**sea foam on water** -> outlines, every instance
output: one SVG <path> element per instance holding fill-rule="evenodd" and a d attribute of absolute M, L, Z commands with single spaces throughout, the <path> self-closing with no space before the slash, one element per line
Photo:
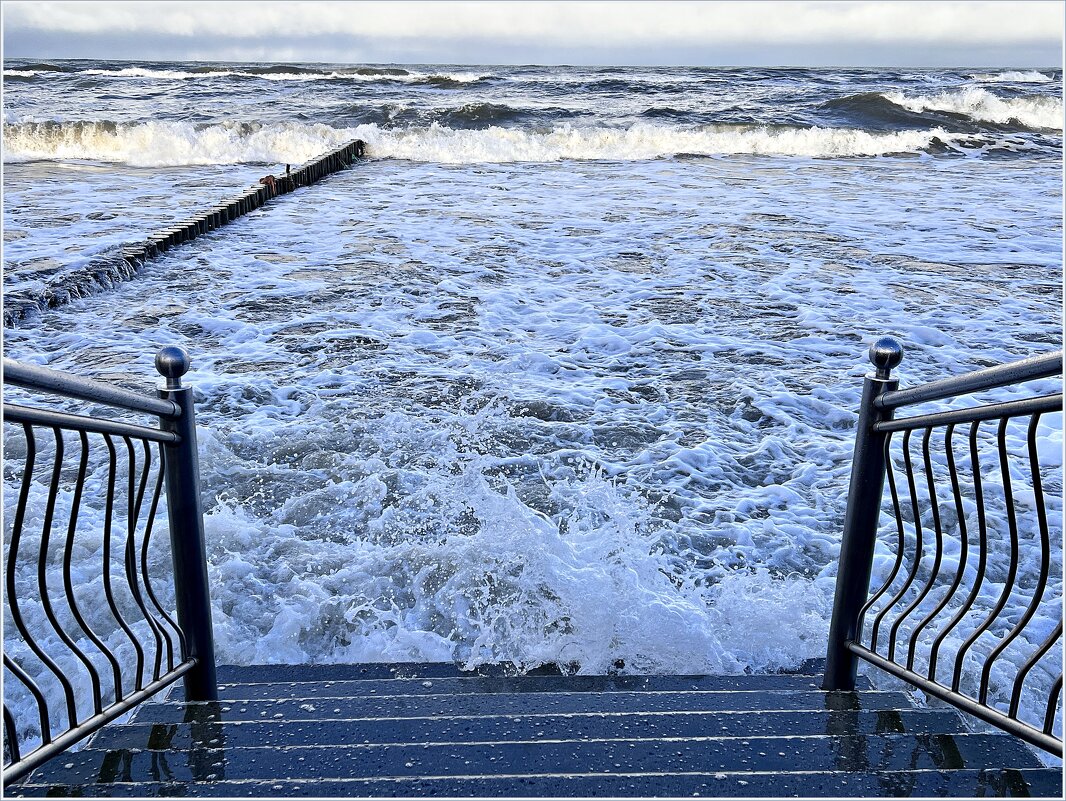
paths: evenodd
<path fill-rule="evenodd" d="M 186 79 L 205 65 L 100 66 L 93 75 L 48 73 L 11 83 L 5 101 L 5 280 L 9 289 L 51 277 L 95 254 L 354 136 L 365 139 L 372 158 L 151 261 L 132 281 L 43 314 L 5 335 L 6 355 L 151 389 L 155 350 L 180 343 L 193 357 L 217 647 L 222 662 L 513 661 L 527 668 L 551 661 L 582 671 L 690 673 L 780 669 L 824 654 L 859 393 L 869 340 L 890 332 L 908 349 L 899 374 L 905 386 L 1057 348 L 1061 290 L 1061 137 L 1050 123 L 1062 77 L 1024 85 L 1038 95 L 1019 97 L 952 71 L 898 74 L 649 71 L 607 76 L 588 70 L 481 69 L 436 83 L 379 80 L 265 81 L 230 74 Z M 474 104 L 507 106 L 507 124 L 366 123 L 358 115 L 404 105 L 446 112 Z M 200 99 L 197 122 L 180 121 L 182 92 L 170 91 L 157 108 L 97 96 L 121 80 L 218 86 Z M 1038 435 L 1057 542 L 1061 542 L 1061 415 L 1048 415 Z M 87 535 L 76 551 L 75 575 L 89 609 L 100 579 L 100 543 Z M 887 126 L 875 118 L 885 107 L 859 102 L 846 126 L 824 104 L 834 92 L 843 98 L 881 93 L 897 106 Z M 164 604 L 170 606 L 165 530 L 159 529 L 149 566 Z M 5 504 L 17 499 L 18 443 L 8 437 Z M 256 119 L 231 120 L 223 110 L 270 92 Z M 21 731 L 34 731 L 34 706 L 9 683 Z M 39 534 L 44 494 L 31 494 L 27 548 Z M 1007 653 L 994 690 L 1000 703 L 1017 658 Z M 99 497 L 82 512 L 87 533 L 103 514 Z M 16 579 L 32 599 L 37 565 L 29 564 Z M 892 554 L 884 544 L 875 559 L 875 577 L 886 577 Z M 32 673 L 55 699 L 59 688 L 38 665 Z M 104 454 L 93 455 L 94 487 L 105 479 Z M 669 123 L 643 115 L 648 108 L 678 112 Z M 98 88 L 70 94 L 70 81 L 100 81 Z M 49 586 L 61 586 L 60 564 L 48 562 Z M 1053 612 L 1040 609 L 1037 632 L 1055 624 Z M 122 649 L 122 632 L 106 630 L 107 641 Z M 85 671 L 63 663 L 81 688 Z"/>

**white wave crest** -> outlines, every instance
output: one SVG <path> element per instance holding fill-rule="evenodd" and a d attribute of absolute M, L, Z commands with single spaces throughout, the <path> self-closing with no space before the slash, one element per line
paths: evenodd
<path fill-rule="evenodd" d="M 933 111 L 944 111 L 964 115 L 974 120 L 1002 124 L 1007 124 L 1016 121 L 1027 128 L 1063 131 L 1063 104 L 1060 98 L 1040 96 L 1021 98 L 1001 98 L 984 89 L 969 87 L 960 90 L 933 95 L 922 95 L 908 97 L 899 92 L 890 92 L 882 95 L 892 102 L 914 112 Z"/>
<path fill-rule="evenodd" d="M 1007 71 L 995 73 L 981 73 L 970 75 L 971 79 L 976 81 L 988 83 L 1044 83 L 1051 82 L 1052 78 L 1043 73 L 1035 71 Z"/>
<path fill-rule="evenodd" d="M 109 122 L 46 123 L 24 122 L 5 125 L 4 162 L 75 159 L 144 166 L 167 166 L 248 163 L 298 163 L 357 137 L 366 141 L 369 156 L 444 163 L 546 162 L 564 160 L 647 160 L 683 154 L 704 155 L 742 154 L 817 157 L 873 156 L 922 150 L 938 138 L 947 143 L 958 137 L 941 129 L 877 133 L 853 129 L 819 128 L 770 128 L 750 126 L 712 126 L 684 128 L 639 123 L 628 128 L 560 126 L 549 132 L 518 129 L 457 130 L 437 125 L 411 130 L 382 129 L 373 124 L 341 129 L 319 124 L 229 124 L 197 127 L 187 123 L 153 122 L 117 125 Z"/>
<path fill-rule="evenodd" d="M 436 80 L 462 84 L 475 82 L 491 76 L 485 73 L 467 72 L 448 73 L 384 72 L 340 72 L 336 71 L 322 72 L 255 72 L 236 69 L 222 69 L 215 71 L 200 71 L 196 72 L 129 67 L 118 70 L 92 69 L 82 71 L 76 74 L 121 78 L 156 80 L 189 80 L 205 78 L 238 77 L 275 81 L 347 80 L 361 82 L 387 81 L 409 83 L 422 83 Z M 33 72 L 19 71 L 11 74 L 23 76 L 45 74 L 45 71 Z M 60 75 L 67 73 L 54 73 Z"/>
<path fill-rule="evenodd" d="M 559 126 L 547 134 L 523 129 L 455 130 L 437 125 L 414 131 L 380 130 L 373 126 L 360 126 L 354 135 L 367 141 L 370 155 L 446 163 L 582 160 L 646 160 L 683 154 L 702 155 L 735 155 L 739 154 L 822 157 L 872 156 L 903 152 L 915 152 L 931 144 L 934 137 L 948 142 L 953 136 L 942 130 L 872 133 L 856 129 L 812 128 L 771 128 L 751 126 L 705 126 L 698 128 L 683 128 L 637 123 L 629 128 Z"/>
<path fill-rule="evenodd" d="M 42 123 L 24 122 L 5 126 L 3 159 L 5 163 L 39 160 L 86 160 L 146 167 L 220 164 L 301 162 L 352 139 L 344 131 L 320 124 L 281 124 L 265 126 L 232 124 L 215 125 L 199 128 L 190 123 L 153 122 L 118 125 L 108 122 Z"/>

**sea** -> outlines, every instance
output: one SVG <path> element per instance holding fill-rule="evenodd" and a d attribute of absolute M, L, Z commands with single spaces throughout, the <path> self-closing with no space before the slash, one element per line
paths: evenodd
<path fill-rule="evenodd" d="M 1063 89 L 1061 68 L 847 69 L 185 63 L 5 60 L 3 67 L 3 258 L 5 299 L 29 311 L 4 332 L 4 355 L 153 392 L 157 349 L 180 344 L 192 358 L 217 655 L 219 663 L 512 662 L 521 670 L 552 662 L 581 673 L 736 673 L 781 670 L 824 655 L 861 387 L 871 341 L 890 334 L 903 343 L 902 386 L 1062 348 Z M 366 143 L 366 159 L 149 262 L 133 278 L 84 284 L 85 266 L 119 258 L 119 249 L 248 185 L 358 137 Z M 1062 617 L 1062 414 L 1048 414 L 1036 430 L 1053 548 L 1048 594 L 1027 637 L 1037 644 Z M 1022 707 L 1037 716 L 1062 663 L 1061 644 L 1034 671 Z M 11 519 L 25 447 L 14 431 L 6 438 L 4 512 Z M 87 540 L 75 553 L 75 577 L 89 587 L 100 580 L 100 544 Z M 11 681 L 7 701 L 30 740 L 37 725 L 32 700 Z M 889 576 L 896 527 L 886 515 L 875 561 L 875 582 Z M 168 599 L 165 536 L 156 536 L 151 567 Z M 42 519 L 45 475 L 30 493 L 27 538 Z M 996 671 L 992 699 L 1005 704 L 1014 673 Z M 16 580 L 32 598 L 37 566 L 27 565 Z M 9 652 L 31 659 L 8 621 Z M 50 694 L 59 697 L 44 668 L 29 668 Z M 1011 596 L 1007 616 L 1016 621 L 1027 600 Z M 93 455 L 92 481 L 104 481 L 103 455 Z M 1022 562 L 1021 584 L 1034 585 L 1032 560 Z"/>

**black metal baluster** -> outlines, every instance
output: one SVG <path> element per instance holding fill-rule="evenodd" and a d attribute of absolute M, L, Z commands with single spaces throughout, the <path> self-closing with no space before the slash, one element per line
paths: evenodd
<path fill-rule="evenodd" d="M 1003 590 L 995 606 L 978 632 L 979 637 L 998 617 L 1014 588 L 1019 560 L 1018 539 L 1018 529 L 1010 475 L 1008 454 L 1006 446 L 1006 431 L 1008 418 L 1003 418 L 998 428 L 997 439 L 1007 516 L 1010 545 L 1010 560 Z M 981 705 L 986 703 L 990 674 L 992 665 L 999 650 L 994 650 L 986 659 L 982 670 L 978 698 Z"/>
<path fill-rule="evenodd" d="M 933 644 L 930 661 L 934 666 L 941 643 L 971 610 L 978 596 L 986 574 L 987 554 L 987 520 L 984 499 L 977 437 L 980 421 L 975 421 L 971 426 L 969 438 L 974 486 L 974 494 L 978 519 L 978 560 L 975 583 L 963 604 Z M 952 692 L 959 692 L 961 681 L 966 644 L 964 643 L 956 653 L 951 688 Z"/>
<path fill-rule="evenodd" d="M 119 611 L 114 595 L 111 578 L 111 538 L 117 471 L 117 457 L 115 447 L 110 435 L 102 434 L 108 450 L 109 460 L 108 482 L 105 509 L 103 541 L 103 576 L 105 597 L 116 621 L 125 633 L 134 647 L 137 659 L 137 666 L 135 675 L 134 690 L 140 690 L 142 686 L 142 678 L 144 662 L 144 653 L 134 633 Z M 116 701 L 125 694 L 116 696 Z"/>
<path fill-rule="evenodd" d="M 160 500 L 165 479 L 166 467 L 165 462 L 166 458 L 164 446 L 159 442 L 159 466 L 157 480 L 154 491 L 141 552 L 141 566 L 144 585 L 148 596 L 155 608 L 171 627 L 178 637 L 180 650 L 179 655 L 183 660 L 188 652 L 182 630 L 158 600 L 151 583 L 147 562 L 148 549 L 158 504 Z M 168 659 L 169 669 L 174 669 L 173 644 L 165 629 L 163 629 L 168 644 Z"/>
<path fill-rule="evenodd" d="M 913 465 L 910 448 L 910 439 L 912 431 L 908 429 L 904 435 L 903 444 L 905 469 L 910 497 L 916 537 L 914 561 L 903 584 L 886 608 L 886 612 L 902 599 L 913 583 L 917 575 L 924 554 L 923 533 L 918 505 Z M 888 660 L 894 661 L 895 644 L 901 620 L 898 616 L 889 630 Z"/>
<path fill-rule="evenodd" d="M 37 570 L 38 589 L 43 610 L 51 626 L 65 645 L 92 671 L 91 663 L 61 626 L 53 610 L 47 584 L 47 565 L 48 549 L 59 489 L 64 451 L 64 441 L 60 428 L 53 428 L 55 443 L 55 452 L 52 471 L 38 551 Z M 64 673 L 60 678 L 66 702 L 68 722 L 71 728 L 78 726 L 78 716 L 73 685 Z"/>
<path fill-rule="evenodd" d="M 930 443 L 933 428 L 927 428 L 922 443 L 924 465 L 935 539 L 934 548 L 934 559 L 929 579 L 913 601 L 903 612 L 897 622 L 897 626 L 915 610 L 919 607 L 935 584 L 941 568 L 943 553 L 943 532 L 940 519 L 939 504 L 931 460 Z M 916 626 L 910 633 L 906 669 L 913 670 L 918 637 L 922 627 Z"/>
<path fill-rule="evenodd" d="M 65 594 L 72 613 L 81 630 L 109 661 L 112 668 L 116 701 L 120 697 L 121 673 L 119 662 L 114 654 L 86 622 L 76 602 L 71 572 L 74 540 L 87 471 L 89 448 L 89 442 L 86 432 L 79 432 L 81 453 L 63 555 L 63 575 Z M 93 666 L 90 670 L 94 691 L 94 712 L 98 714 L 102 712 L 102 687 L 99 675 Z"/>
<path fill-rule="evenodd" d="M 19 608 L 19 603 L 15 580 L 19 546 L 20 546 L 34 465 L 36 460 L 36 440 L 31 426 L 27 423 L 23 423 L 27 446 L 27 452 L 21 487 L 12 530 L 6 577 L 6 589 L 12 619 L 26 644 L 48 669 L 56 676 L 64 690 L 69 705 L 72 703 L 73 692 L 60 667 L 52 660 L 29 632 Z M 24 674 L 28 680 L 28 674 Z"/>
<path fill-rule="evenodd" d="M 162 653 L 162 639 L 157 629 L 156 623 L 148 611 L 143 601 L 137 576 L 136 541 L 137 526 L 145 490 L 147 485 L 149 464 L 145 464 L 135 492 L 135 476 L 136 456 L 132 441 L 129 436 L 122 437 L 127 447 L 129 469 L 129 486 L 127 500 L 127 537 L 124 558 L 125 573 L 128 585 L 134 600 L 148 624 L 155 641 L 155 654 L 153 680 L 158 679 Z"/>
<path fill-rule="evenodd" d="M 49 709 L 43 693 L 29 675 L 12 659 L 5 653 L 3 657 L 3 664 L 29 691 L 34 698 L 37 704 L 42 736 L 42 745 L 47 745 L 52 741 Z"/>
<path fill-rule="evenodd" d="M 1062 623 L 1061 619 L 1056 628 L 1045 640 L 1019 669 L 1012 691 L 1008 713 L 1010 717 L 1017 718 L 1017 714 L 1025 678 L 1042 657 L 1047 653 L 1062 634 Z"/>
<path fill-rule="evenodd" d="M 13 717 L 6 703 L 3 703 L 3 718 L 5 734 L 5 741 L 8 745 L 12 758 L 10 764 L 20 761 L 21 755 L 17 737 L 16 728 Z"/>
<path fill-rule="evenodd" d="M 897 576 L 903 560 L 905 549 L 905 532 L 903 524 L 890 449 L 893 434 L 890 432 L 886 435 L 884 447 L 884 460 L 887 480 L 890 490 L 897 529 L 897 546 L 895 560 L 890 574 L 885 582 L 860 610 L 859 621 L 863 620 L 868 611 L 887 591 Z M 875 619 L 871 627 L 871 639 L 870 649 L 876 651 L 881 622 L 888 607 L 886 607 Z"/>
<path fill-rule="evenodd" d="M 954 577 L 944 597 L 917 625 L 913 637 L 926 628 L 947 606 L 961 585 L 968 559 L 968 535 L 958 473 L 954 456 L 953 437 L 956 424 L 950 423 L 945 432 L 945 450 L 953 497 L 959 526 L 960 558 Z M 930 680 L 936 681 L 936 664 L 937 652 L 944 635 L 942 631 L 931 645 L 927 675 Z"/>
<path fill-rule="evenodd" d="M 982 678 L 982 686 L 987 684 L 986 676 L 990 675 L 992 664 L 1009 645 L 1017 638 L 1033 616 L 1042 600 L 1047 582 L 1050 563 L 1050 538 L 1041 480 L 1036 441 L 1036 431 L 1041 414 L 1031 415 L 1027 433 L 1027 442 L 1040 541 L 1040 565 L 1038 578 L 1031 600 L 1023 614 L 1009 632 L 993 650 L 987 659 Z M 1016 707 L 1013 695 L 1020 693 L 1021 681 L 1032 665 L 1026 663 L 1024 670 L 1020 669 L 1015 683 L 1011 706 Z M 1050 649 L 1050 641 L 1046 645 Z"/>
<path fill-rule="evenodd" d="M 1058 705 L 1058 700 L 1062 690 L 1063 684 L 1063 675 L 1061 671 L 1050 691 L 1042 731 L 1046 734 L 1052 734 Z"/>

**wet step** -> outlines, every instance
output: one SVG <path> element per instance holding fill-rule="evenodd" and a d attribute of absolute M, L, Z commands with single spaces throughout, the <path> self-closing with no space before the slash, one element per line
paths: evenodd
<path fill-rule="evenodd" d="M 455 663 L 423 663 L 401 662 L 387 663 L 295 665 L 258 665 L 246 666 L 220 665 L 217 669 L 217 678 L 220 684 L 233 684 L 335 681 L 347 681 L 365 679 L 420 679 L 486 677 L 517 677 L 562 676 L 569 675 L 558 665 L 550 664 L 526 671 L 511 663 L 503 663 L 480 665 L 470 670 L 465 670 Z M 808 676 L 812 681 L 821 682 L 825 659 L 811 659 L 803 662 L 796 670 L 773 674 L 742 675 L 721 677 L 736 680 L 779 679 L 786 676 Z M 870 685 L 865 677 L 859 677 L 859 690 Z M 587 677 L 588 678 L 617 678 L 609 677 Z M 691 675 L 676 678 L 693 678 Z"/>
<path fill-rule="evenodd" d="M 311 696 L 301 699 L 267 699 L 227 702 L 219 706 L 173 702 L 146 703 L 138 713 L 138 719 L 162 723 L 178 723 L 185 719 L 186 707 L 200 707 L 201 714 L 228 720 L 256 720 L 267 718 L 290 720 L 395 719 L 418 717 L 448 718 L 457 716 L 591 713 L 840 710 L 894 710 L 910 708 L 912 704 L 904 693 L 869 691 L 863 693 L 799 691 L 641 691 L 619 690 L 605 693 L 569 692 L 482 693 L 344 697 L 339 695 Z"/>
<path fill-rule="evenodd" d="M 94 749 L 184 750 L 196 747 L 232 747 L 408 743 L 517 742 L 539 739 L 567 739 L 686 738 L 725 735 L 744 737 L 782 735 L 866 735 L 891 733 L 948 734 L 958 731 L 959 721 L 955 712 L 922 710 L 835 712 L 821 710 L 796 712 L 716 713 L 640 713 L 618 714 L 584 713 L 562 716 L 546 715 L 392 719 L 385 726 L 378 720 L 348 720 L 295 722 L 274 720 L 220 723 L 214 720 L 168 724 L 137 723 L 104 728 L 93 740 Z"/>
<path fill-rule="evenodd" d="M 219 684 L 220 701 L 340 697 L 482 694 L 581 692 L 599 693 L 621 691 L 664 692 L 712 691 L 820 691 L 821 677 L 796 675 L 714 676 L 497 676 L 440 677 L 244 683 Z M 868 683 L 862 683 L 858 689 L 868 689 Z"/>
<path fill-rule="evenodd" d="M 896 734 L 830 737 L 715 737 L 657 740 L 645 739 L 600 741 L 572 740 L 489 743 L 405 744 L 227 748 L 197 748 L 184 752 L 86 749 L 38 769 L 31 778 L 34 784 L 62 783 L 71 784 L 158 781 L 161 775 L 172 781 L 261 780 L 284 778 L 331 779 L 434 776 L 508 776 L 600 774 L 833 771 L 861 773 L 872 771 L 979 769 L 991 765 L 1014 768 L 1042 768 L 1037 756 L 1013 739 L 987 734 L 945 735 Z"/>
<path fill-rule="evenodd" d="M 27 783 L 7 788 L 10 795 L 279 797 L 618 796 L 838 797 L 843 796 L 1061 796 L 1061 775 L 1043 765 L 1031 748 L 1005 734 L 968 733 L 953 709 L 916 709 L 907 694 L 866 689 L 850 693 L 820 691 L 819 663 L 810 663 L 794 673 L 752 676 L 575 676 L 553 667 L 520 677 L 506 664 L 466 672 L 451 664 L 220 667 L 221 702 L 184 704 L 179 691 L 140 707 L 131 723 L 104 727 L 81 751 L 64 754 L 33 772 Z"/>
<path fill-rule="evenodd" d="M 710 774 L 688 772 L 634 775 L 565 775 L 502 777 L 431 777 L 329 780 L 242 781 L 224 780 L 200 783 L 192 787 L 183 783 L 167 781 L 59 786 L 39 785 L 21 788 L 21 795 L 72 797 L 163 797 L 174 796 L 279 798 L 284 797 L 575 797 L 811 797 L 828 798 L 851 797 L 1061 797 L 1061 774 L 1051 769 L 990 769 L 951 771 L 881 771 L 858 774 L 808 771 L 782 774 L 774 772 L 717 772 Z"/>

